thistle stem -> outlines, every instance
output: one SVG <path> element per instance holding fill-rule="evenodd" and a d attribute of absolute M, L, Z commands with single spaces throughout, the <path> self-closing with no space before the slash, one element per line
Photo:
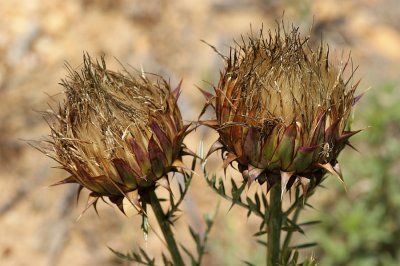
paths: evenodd
<path fill-rule="evenodd" d="M 159 225 L 160 226 L 166 242 L 173 261 L 175 266 L 183 266 L 184 264 L 173 234 L 172 230 L 171 229 L 170 223 L 162 209 L 161 205 L 157 196 L 154 190 L 155 189 L 153 189 L 149 191 L 150 203 Z"/>
<path fill-rule="evenodd" d="M 279 265 L 280 255 L 280 239 L 282 219 L 281 198 L 281 185 L 278 181 L 277 183 L 273 185 L 270 191 L 270 206 L 267 231 L 267 235 L 268 239 L 267 244 L 267 266 L 275 266 Z"/>

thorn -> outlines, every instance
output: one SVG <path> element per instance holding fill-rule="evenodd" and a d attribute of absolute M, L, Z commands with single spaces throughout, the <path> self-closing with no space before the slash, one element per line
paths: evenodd
<path fill-rule="evenodd" d="M 108 197 L 111 202 L 116 205 L 121 212 L 126 216 L 125 209 L 124 211 L 123 201 L 124 197 L 122 196 L 110 196 Z"/>
<path fill-rule="evenodd" d="M 211 154 L 218 150 L 222 149 L 225 146 L 218 140 L 214 142 L 210 148 L 205 158 L 204 159 L 208 158 Z"/>
<path fill-rule="evenodd" d="M 335 176 L 343 183 L 344 183 L 343 176 L 342 178 L 341 172 L 337 172 L 332 166 L 330 163 L 325 163 L 327 164 L 318 164 L 319 166 L 327 171 L 331 174 Z"/>
<path fill-rule="evenodd" d="M 246 174 L 247 180 L 248 189 L 250 187 L 251 183 L 255 181 L 260 175 L 263 171 L 263 169 L 260 169 L 255 167 L 251 165 L 249 165 L 248 170 L 243 171 L 243 174 Z"/>
<path fill-rule="evenodd" d="M 287 184 L 290 178 L 293 174 L 295 172 L 288 172 L 280 171 L 281 175 L 281 200 L 283 199 L 284 193 L 286 189 Z"/>
<path fill-rule="evenodd" d="M 348 146 L 357 152 L 360 153 L 360 151 L 353 146 L 353 145 L 348 142 L 346 142 L 347 147 Z"/>
<path fill-rule="evenodd" d="M 207 105 L 211 104 L 211 101 L 215 98 L 215 94 L 214 96 L 213 94 L 206 91 L 197 86 L 195 87 L 201 92 L 205 99 L 207 103 Z"/>
<path fill-rule="evenodd" d="M 84 187 L 81 185 L 80 184 L 77 191 L 76 202 L 78 203 L 80 195 L 81 192 Z"/>
<path fill-rule="evenodd" d="M 231 163 L 236 159 L 239 157 L 233 153 L 231 153 L 229 152 L 223 162 L 223 168 L 226 169 L 230 163 Z"/>
<path fill-rule="evenodd" d="M 176 168 L 179 171 L 187 170 L 188 171 L 191 173 L 192 173 L 197 176 L 198 176 L 198 173 L 197 173 L 190 168 L 185 165 L 182 160 L 178 159 L 176 159 L 172 164 L 172 166 Z"/>
<path fill-rule="evenodd" d="M 176 159 L 172 164 L 173 167 L 178 168 L 184 169 L 188 169 L 188 167 L 184 164 L 182 160 L 178 159 Z"/>
<path fill-rule="evenodd" d="M 77 182 L 73 175 L 70 176 L 58 182 L 51 185 L 51 186 L 55 186 L 65 184 L 73 183 L 77 183 Z"/>
<path fill-rule="evenodd" d="M 303 195 L 303 204 L 304 206 L 305 202 L 309 186 L 311 181 L 309 181 L 311 180 L 305 177 L 299 176 L 298 179 L 300 183 L 302 189 Z"/>
<path fill-rule="evenodd" d="M 188 155 L 198 158 L 197 154 L 188 148 L 187 147 L 183 147 L 182 150 L 182 155 Z"/>
<path fill-rule="evenodd" d="M 99 215 L 96 207 L 97 202 L 99 198 L 100 197 L 96 196 L 89 195 L 87 203 L 85 208 L 80 214 L 77 218 L 76 221 L 79 221 L 85 212 L 93 205 L 94 208 L 97 215 Z"/>
<path fill-rule="evenodd" d="M 352 102 L 352 106 L 353 106 L 364 96 L 365 92 L 364 92 L 360 94 L 354 97 L 353 96 Z"/>
<path fill-rule="evenodd" d="M 342 173 L 341 168 L 339 163 L 337 162 L 333 167 L 333 168 L 337 174 L 338 173 L 341 177 L 342 175 Z"/>
<path fill-rule="evenodd" d="M 180 96 L 182 91 L 181 86 L 183 81 L 181 78 L 181 80 L 177 86 L 172 92 L 172 93 L 174 97 L 176 102 L 178 100 Z"/>

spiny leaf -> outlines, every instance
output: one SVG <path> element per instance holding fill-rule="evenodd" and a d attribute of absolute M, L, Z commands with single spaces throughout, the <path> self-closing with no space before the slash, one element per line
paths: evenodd
<path fill-rule="evenodd" d="M 256 265 L 251 263 L 251 262 L 246 261 L 242 261 L 245 265 L 250 266 L 256 266 Z"/>
<path fill-rule="evenodd" d="M 267 247 L 267 242 L 262 240 L 257 240 L 257 244 L 258 243 L 266 247 Z"/>
<path fill-rule="evenodd" d="M 124 254 L 113 249 L 109 247 L 108 247 L 110 251 L 114 253 L 117 257 L 123 260 L 125 260 L 139 263 L 140 264 L 152 266 L 155 266 L 155 259 L 151 259 L 144 250 L 140 248 L 140 250 L 139 250 L 141 254 L 134 252 L 133 252 L 130 254 Z"/>
<path fill-rule="evenodd" d="M 164 265 L 167 266 L 173 266 L 173 263 L 169 260 L 168 259 L 165 255 L 166 254 L 162 253 L 162 257 Z"/>
<path fill-rule="evenodd" d="M 303 229 L 298 225 L 291 220 L 292 219 L 287 219 L 288 225 L 288 230 L 295 231 L 297 231 L 301 233 L 302 234 L 304 234 L 305 233 Z"/>
<path fill-rule="evenodd" d="M 300 226 L 308 226 L 312 225 L 319 224 L 322 222 L 317 220 L 315 221 L 311 221 L 298 224 Z"/>
<path fill-rule="evenodd" d="M 149 265 L 154 265 L 155 261 L 155 259 L 151 259 L 147 254 L 146 251 L 145 251 L 141 248 L 139 249 L 141 254 L 142 254 L 148 263 L 149 261 Z"/>
<path fill-rule="evenodd" d="M 253 236 L 259 236 L 267 234 L 267 232 L 265 229 L 264 231 L 260 230 L 260 231 L 254 234 Z"/>
<path fill-rule="evenodd" d="M 188 256 L 190 257 L 192 265 L 197 265 L 196 261 L 194 257 L 191 253 L 184 245 L 180 244 L 181 247 Z"/>
<path fill-rule="evenodd" d="M 318 243 L 314 242 L 310 242 L 312 243 L 308 243 L 297 245 L 290 248 L 297 249 L 301 249 L 313 247 L 318 245 Z"/>

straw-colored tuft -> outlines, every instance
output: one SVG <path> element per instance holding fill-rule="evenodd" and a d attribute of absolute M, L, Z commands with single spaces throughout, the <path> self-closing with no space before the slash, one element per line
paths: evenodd
<path fill-rule="evenodd" d="M 354 95 L 358 82 L 353 82 L 354 69 L 350 57 L 343 63 L 336 65 L 329 60 L 329 47 L 322 44 L 316 49 L 310 46 L 308 38 L 301 38 L 297 28 L 292 27 L 289 32 L 281 23 L 274 33 L 270 32 L 265 38 L 261 29 L 259 37 L 251 36 L 232 47 L 229 57 L 225 57 L 226 65 L 215 91 L 215 97 L 208 97 L 216 112 L 216 120 L 203 123 L 216 129 L 220 135 L 219 141 L 228 154 L 226 158 L 234 158 L 239 164 L 239 168 L 247 180 L 269 181 L 274 180 L 283 173 L 291 173 L 288 178 L 320 176 L 337 164 L 337 157 L 339 153 L 348 142 L 348 138 L 356 133 L 347 130 L 353 105 L 359 99 Z M 351 72 L 348 78 L 344 77 L 346 68 Z M 257 174 L 257 178 L 253 174 L 249 180 L 249 172 Z M 225 167 L 232 161 L 225 160 Z"/>
<path fill-rule="evenodd" d="M 51 119 L 49 123 L 51 130 L 50 148 L 44 149 L 45 153 L 59 163 L 61 167 L 72 175 L 67 179 L 59 183 L 67 183 L 74 182 L 92 191 L 91 196 L 95 199 L 90 202 L 94 205 L 98 197 L 107 196 L 122 209 L 122 199 L 132 191 L 145 189 L 156 185 L 156 181 L 167 175 L 169 172 L 179 170 L 172 165 L 180 160 L 184 150 L 183 139 L 187 133 L 188 126 L 184 126 L 182 120 L 180 112 L 176 104 L 180 86 L 173 92 L 168 83 L 158 76 L 135 73 L 119 73 L 108 70 L 103 57 L 100 62 L 93 62 L 89 56 L 85 54 L 81 72 L 77 72 L 67 65 L 69 76 L 60 83 L 65 89 L 66 99 L 57 111 L 50 113 Z"/>

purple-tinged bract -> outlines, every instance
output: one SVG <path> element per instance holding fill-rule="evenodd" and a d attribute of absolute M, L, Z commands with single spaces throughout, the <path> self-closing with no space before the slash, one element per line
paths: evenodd
<path fill-rule="evenodd" d="M 69 177 L 59 183 L 77 183 L 91 192 L 88 204 L 94 206 L 98 198 L 106 196 L 123 211 L 122 202 L 126 196 L 131 202 L 137 203 L 138 197 L 142 191 L 155 186 L 157 181 L 165 177 L 170 172 L 179 171 L 182 165 L 181 158 L 186 149 L 182 141 L 187 134 L 188 125 L 183 124 L 180 111 L 177 105 L 177 98 L 180 92 L 180 85 L 172 91 L 169 84 L 160 77 L 141 73 L 119 73 L 107 70 L 103 57 L 100 62 L 93 63 L 89 56 L 85 54 L 83 66 L 80 73 L 68 67 L 69 75 L 61 84 L 65 90 L 66 99 L 57 111 L 50 112 L 50 118 L 49 123 L 51 130 L 50 146 L 42 149 L 47 155 L 57 161 L 62 169 L 70 173 Z"/>
<path fill-rule="evenodd" d="M 277 181 L 282 182 L 282 189 L 288 189 L 296 180 L 304 186 L 313 178 L 318 182 L 327 171 L 342 179 L 337 157 L 348 141 L 357 131 L 348 131 L 353 105 L 360 99 L 354 95 L 358 82 L 352 82 L 354 72 L 350 59 L 338 65 L 333 64 L 329 59 L 329 49 L 321 46 L 314 50 L 307 39 L 301 38 L 297 28 L 292 28 L 289 32 L 280 24 L 274 34 L 270 32 L 266 38 L 262 33 L 257 37 L 250 37 L 231 49 L 230 56 L 225 58 L 226 64 L 218 85 L 215 89 L 215 95 L 202 91 L 207 100 L 207 104 L 215 109 L 216 119 L 201 122 L 218 131 L 220 137 L 210 150 L 209 154 L 218 149 L 222 149 L 225 153 L 224 168 L 235 160 L 244 178 L 250 183 L 256 179 L 261 183 L 267 181 L 270 188 Z M 349 77 L 344 79 L 345 71 L 349 71 Z"/>

